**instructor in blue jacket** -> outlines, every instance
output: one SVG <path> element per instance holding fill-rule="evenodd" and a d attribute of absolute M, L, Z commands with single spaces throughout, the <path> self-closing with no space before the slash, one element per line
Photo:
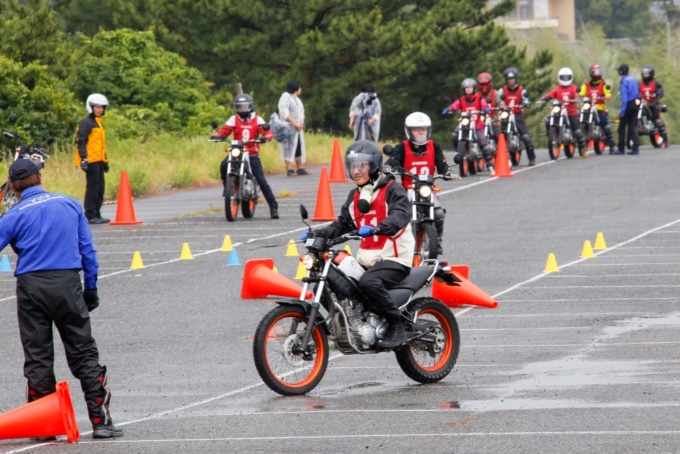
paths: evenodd
<path fill-rule="evenodd" d="M 618 155 L 624 155 L 627 144 L 632 143 L 632 150 L 628 154 L 635 155 L 639 155 L 639 139 L 637 131 L 637 117 L 639 106 L 636 101 L 639 97 L 639 86 L 637 80 L 629 75 L 629 66 L 625 63 L 618 66 L 618 73 L 621 77 L 620 88 L 621 105 L 620 110 L 618 132 Z M 626 127 L 628 133 L 626 138 Z"/>

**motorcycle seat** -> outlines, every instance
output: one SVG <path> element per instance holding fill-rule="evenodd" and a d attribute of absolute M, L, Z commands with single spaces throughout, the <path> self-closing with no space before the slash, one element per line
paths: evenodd
<path fill-rule="evenodd" d="M 421 266 L 411 268 L 409 275 L 402 281 L 394 287 L 388 290 L 388 292 L 392 298 L 393 301 L 398 307 L 407 302 L 412 294 L 423 288 L 428 279 L 432 274 L 434 270 L 434 266 Z"/>

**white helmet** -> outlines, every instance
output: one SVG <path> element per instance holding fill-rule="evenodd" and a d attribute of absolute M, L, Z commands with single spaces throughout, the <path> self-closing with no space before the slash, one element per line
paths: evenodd
<path fill-rule="evenodd" d="M 424 145 L 430 137 L 431 133 L 431 127 L 432 125 L 430 117 L 424 113 L 420 112 L 415 112 L 408 115 L 405 120 L 405 132 L 408 139 L 412 142 L 417 145 Z M 415 127 L 422 128 L 427 128 L 427 135 L 425 141 L 417 142 L 412 135 L 410 129 Z"/>
<path fill-rule="evenodd" d="M 573 81 L 573 72 L 570 68 L 564 67 L 565 68 L 561 68 L 558 72 L 558 80 L 559 84 L 563 86 L 567 86 L 571 84 Z"/>
<path fill-rule="evenodd" d="M 103 95 L 98 93 L 94 93 L 89 95 L 86 101 L 86 108 L 89 114 L 93 113 L 92 107 L 96 106 L 100 106 L 107 107 L 109 104 L 108 99 Z"/>

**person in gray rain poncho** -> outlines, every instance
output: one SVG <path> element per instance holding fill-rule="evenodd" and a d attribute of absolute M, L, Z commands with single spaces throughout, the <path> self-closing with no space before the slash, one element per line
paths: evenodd
<path fill-rule="evenodd" d="M 300 166 L 306 161 L 304 134 L 305 113 L 303 104 L 299 97 L 302 90 L 300 83 L 295 80 L 287 82 L 286 90 L 281 96 L 278 103 L 278 114 L 281 120 L 289 123 L 292 127 L 291 134 L 279 141 L 281 156 L 285 163 L 288 176 L 301 175 L 307 175 L 310 173 Z"/>
<path fill-rule="evenodd" d="M 362 86 L 362 92 L 354 98 L 350 107 L 349 118 L 349 128 L 354 130 L 354 140 L 369 140 L 377 142 L 379 138 L 381 112 L 381 105 L 372 85 L 367 83 Z"/>

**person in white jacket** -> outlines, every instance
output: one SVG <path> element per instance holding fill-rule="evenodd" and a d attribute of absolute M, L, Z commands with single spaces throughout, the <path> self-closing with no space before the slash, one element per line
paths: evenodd
<path fill-rule="evenodd" d="M 286 121 L 293 127 L 293 133 L 283 141 L 279 141 L 281 156 L 285 163 L 288 176 L 303 175 L 310 174 L 301 165 L 306 161 L 304 136 L 305 116 L 304 107 L 300 97 L 302 90 L 301 84 L 296 80 L 292 80 L 287 83 L 286 90 L 281 96 L 278 103 L 278 113 L 281 120 Z"/>
<path fill-rule="evenodd" d="M 349 128 L 354 131 L 354 140 L 370 140 L 377 143 L 379 139 L 381 112 L 381 104 L 372 85 L 367 83 L 362 86 L 362 92 L 354 98 L 350 107 L 349 118 Z"/>

